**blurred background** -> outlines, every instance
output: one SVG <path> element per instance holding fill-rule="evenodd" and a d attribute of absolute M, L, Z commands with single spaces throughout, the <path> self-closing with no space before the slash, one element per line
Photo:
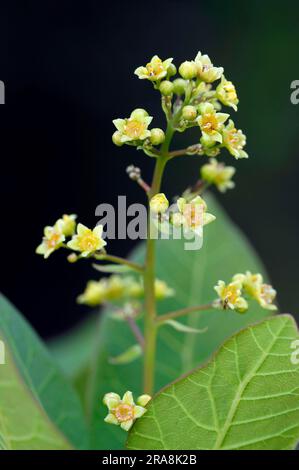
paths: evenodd
<path fill-rule="evenodd" d="M 136 107 L 145 107 L 154 117 L 154 126 L 163 125 L 158 95 L 147 82 L 138 80 L 133 74 L 134 68 L 145 63 L 156 53 L 162 58 L 173 57 L 176 64 L 194 57 L 198 50 L 209 54 L 215 65 L 224 66 L 227 76 L 237 87 L 241 105 L 234 121 L 247 135 L 250 160 L 236 162 L 223 155 L 223 160 L 237 167 L 236 189 L 219 198 L 233 219 L 247 235 L 267 267 L 271 280 L 278 291 L 281 311 L 297 314 L 299 272 L 298 253 L 299 227 L 298 213 L 299 179 L 299 107 L 290 103 L 290 83 L 299 78 L 298 46 L 299 42 L 299 2 L 286 0 L 282 3 L 264 0 L 244 2 L 230 0 L 198 1 L 124 1 L 101 2 L 94 0 L 79 2 L 69 0 L 17 1 L 11 0 L 0 5 L 0 47 L 1 57 L 0 78 L 6 85 L 6 104 L 0 107 L 1 133 L 1 290 L 20 309 L 42 336 L 49 337 L 63 332 L 86 316 L 86 309 L 75 304 L 75 298 L 84 289 L 87 278 L 98 277 L 88 263 L 68 264 L 63 253 L 58 253 L 45 261 L 33 253 L 41 238 L 43 226 L 53 223 L 63 213 L 77 213 L 84 224 L 92 226 L 96 224 L 95 209 L 100 202 L 117 203 L 117 195 L 128 195 L 128 203 L 142 201 L 143 193 L 125 175 L 125 167 L 131 163 L 142 166 L 145 179 L 150 179 L 154 161 L 127 147 L 120 150 L 111 143 L 112 118 L 125 117 Z M 199 160 L 191 157 L 171 163 L 163 185 L 169 195 L 177 194 L 198 178 Z M 124 256 L 134 246 L 133 241 L 117 240 L 111 243 L 113 253 Z M 189 144 L 191 136 L 186 133 L 183 138 Z M 184 145 L 181 135 L 178 146 Z"/>

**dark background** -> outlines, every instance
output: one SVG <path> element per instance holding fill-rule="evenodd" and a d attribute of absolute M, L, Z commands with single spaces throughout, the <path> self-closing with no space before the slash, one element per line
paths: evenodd
<path fill-rule="evenodd" d="M 6 84 L 6 104 L 0 107 L 1 133 L 1 258 L 2 290 L 26 316 L 42 335 L 48 337 L 63 331 L 84 317 L 87 310 L 76 305 L 75 298 L 95 272 L 86 264 L 69 265 L 65 260 L 65 254 L 58 253 L 47 261 L 33 253 L 40 240 L 43 226 L 52 223 L 63 213 L 77 213 L 85 224 L 93 226 L 96 221 L 93 210 L 101 202 L 116 203 L 116 194 L 127 194 L 131 202 L 141 200 L 142 194 L 125 175 L 125 167 L 132 162 L 142 165 L 145 177 L 151 175 L 153 160 L 127 148 L 118 149 L 111 144 L 112 118 L 127 116 L 135 107 L 145 107 L 155 118 L 155 126 L 162 125 L 158 96 L 148 84 L 133 75 L 133 71 L 156 53 L 163 58 L 174 57 L 177 64 L 194 57 L 198 50 L 209 54 L 215 64 L 224 66 L 227 76 L 236 84 L 240 100 L 239 111 L 235 120 L 247 135 L 250 160 L 237 162 L 236 190 L 226 194 L 220 199 L 232 217 L 246 233 L 261 256 L 279 293 L 280 310 L 296 314 L 298 305 L 298 251 L 299 107 L 290 103 L 290 83 L 299 78 L 299 4 L 295 1 L 159 1 L 102 2 L 94 0 L 79 2 L 64 0 L 0 2 L 0 78 Z M 198 178 L 198 159 L 189 158 L 170 165 L 165 181 L 168 194 L 176 194 Z M 127 241 L 116 241 L 111 243 L 114 254 L 125 255 L 134 244 Z"/>

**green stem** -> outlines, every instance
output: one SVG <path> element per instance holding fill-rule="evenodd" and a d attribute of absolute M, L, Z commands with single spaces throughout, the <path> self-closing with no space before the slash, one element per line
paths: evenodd
<path fill-rule="evenodd" d="M 179 310 L 173 311 L 157 317 L 156 320 L 156 324 L 160 325 L 166 321 L 172 319 L 177 318 L 188 315 L 188 314 L 196 312 L 208 310 L 212 308 L 213 308 L 213 303 L 209 303 L 209 304 L 193 306 L 191 307 L 187 307 Z"/>
<path fill-rule="evenodd" d="M 107 254 L 94 254 L 93 258 L 94 257 L 97 260 L 106 261 L 110 261 L 114 263 L 124 265 L 130 267 L 131 269 L 140 273 L 143 273 L 144 269 L 141 265 L 120 257 Z"/>
<path fill-rule="evenodd" d="M 154 381 L 157 333 L 156 316 L 157 316 L 155 294 L 155 240 L 150 237 L 150 215 L 148 221 L 148 233 L 146 247 L 146 255 L 144 277 L 145 301 L 145 319 L 144 336 L 145 340 L 144 357 L 144 392 L 152 395 L 154 390 Z M 161 155 L 157 158 L 150 192 L 148 193 L 149 199 L 159 192 L 161 185 L 164 169 L 168 159 L 168 150 L 174 131 L 171 121 L 169 121 L 166 132 L 165 140 L 161 148 Z"/>

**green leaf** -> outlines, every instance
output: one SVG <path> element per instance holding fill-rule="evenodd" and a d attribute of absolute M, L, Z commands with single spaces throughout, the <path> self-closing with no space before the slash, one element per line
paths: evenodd
<path fill-rule="evenodd" d="M 22 449 L 61 449 L 88 448 L 87 431 L 79 399 L 70 384 L 66 381 L 41 342 L 17 310 L 0 294 L 0 339 L 5 345 L 5 364 L 0 366 L 0 448 L 17 450 Z"/>
<path fill-rule="evenodd" d="M 185 251 L 183 240 L 162 240 L 157 242 L 157 277 L 166 281 L 168 285 L 176 290 L 176 295 L 159 303 L 158 307 L 161 314 L 178 309 L 208 303 L 216 297 L 213 287 L 219 279 L 228 280 L 236 273 L 247 270 L 264 273 L 264 269 L 255 252 L 241 232 L 231 221 L 215 200 L 208 197 L 209 212 L 216 214 L 217 220 L 204 229 L 204 241 L 203 248 L 197 251 Z M 88 378 L 85 390 L 84 405 L 91 424 L 92 448 L 101 449 L 123 448 L 126 434 L 116 426 L 110 426 L 103 422 L 106 410 L 100 401 L 105 392 L 114 391 L 121 394 L 130 389 L 136 395 L 142 394 L 142 362 L 140 358 L 132 364 L 124 366 L 111 366 L 108 362 L 109 357 L 116 356 L 133 344 L 134 340 L 131 332 L 124 323 L 114 321 L 105 312 L 102 316 L 100 324 L 93 332 L 97 342 L 85 379 Z M 212 310 L 193 313 L 181 320 L 188 327 L 199 329 L 208 327 L 208 331 L 201 335 L 184 335 L 168 328 L 160 328 L 157 353 L 156 386 L 157 390 L 207 360 L 225 339 L 241 328 L 266 316 L 269 313 L 261 308 L 254 302 L 244 316 L 231 311 Z M 144 254 L 144 244 L 141 244 L 131 258 L 138 262 L 143 262 Z M 96 341 L 90 338 L 89 345 Z"/>
<path fill-rule="evenodd" d="M 196 328 L 189 327 L 189 326 L 177 321 L 173 320 L 167 320 L 162 324 L 167 325 L 169 325 L 175 329 L 176 330 L 185 333 L 197 333 L 195 334 L 201 333 L 205 333 L 207 330 L 207 328 L 200 329 Z"/>
<path fill-rule="evenodd" d="M 299 439 L 299 364 L 293 364 L 291 360 L 291 343 L 299 337 L 294 319 L 286 314 L 270 318 L 235 335 L 224 344 L 214 358 L 206 365 L 186 377 L 167 387 L 150 402 L 146 415 L 138 420 L 130 433 L 127 444 L 128 449 L 149 449 L 248 450 L 279 450 L 294 449 Z"/>

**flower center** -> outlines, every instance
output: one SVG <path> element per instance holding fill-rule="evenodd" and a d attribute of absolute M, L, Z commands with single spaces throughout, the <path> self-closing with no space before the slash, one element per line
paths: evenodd
<path fill-rule="evenodd" d="M 229 286 L 224 289 L 223 296 L 225 299 L 225 301 L 230 302 L 228 303 L 234 304 L 237 300 L 239 296 L 238 293 L 238 288 L 233 286 Z"/>
<path fill-rule="evenodd" d="M 150 77 L 155 77 L 164 71 L 164 70 L 161 59 L 159 62 L 158 60 L 155 64 L 149 63 L 146 66 L 146 68 Z"/>
<path fill-rule="evenodd" d="M 187 225 L 194 228 L 203 225 L 203 206 L 199 204 L 187 204 L 184 209 L 184 215 L 186 222 Z"/>
<path fill-rule="evenodd" d="M 83 251 L 89 251 L 96 250 L 98 245 L 98 240 L 96 236 L 92 233 L 91 233 L 82 237 L 80 241 L 79 242 L 79 246 L 82 252 Z"/>
<path fill-rule="evenodd" d="M 131 420 L 134 418 L 134 410 L 133 406 L 125 404 L 120 404 L 115 410 L 114 412 L 116 417 L 119 422 L 123 422 Z"/>
<path fill-rule="evenodd" d="M 271 285 L 263 284 L 261 288 L 261 296 L 263 300 L 264 300 L 266 304 L 271 304 L 275 297 L 275 292 Z"/>
<path fill-rule="evenodd" d="M 53 233 L 49 239 L 47 241 L 47 245 L 49 248 L 53 248 L 58 244 L 61 235 L 58 233 Z"/>
<path fill-rule="evenodd" d="M 125 128 L 125 134 L 129 137 L 133 138 L 134 139 L 138 139 L 143 133 L 145 129 L 145 127 L 144 123 L 141 122 L 136 120 L 129 120 L 126 125 Z"/>
<path fill-rule="evenodd" d="M 215 114 L 209 113 L 203 116 L 203 120 L 202 129 L 207 133 L 211 133 L 215 132 L 218 128 L 218 122 L 216 117 Z"/>

